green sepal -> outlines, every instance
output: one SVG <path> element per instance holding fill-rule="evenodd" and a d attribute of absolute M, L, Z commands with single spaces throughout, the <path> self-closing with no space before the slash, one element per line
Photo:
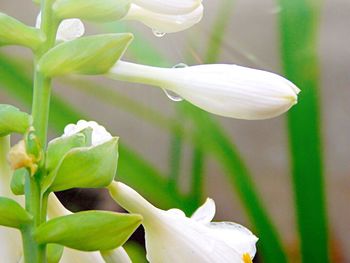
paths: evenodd
<path fill-rule="evenodd" d="M 12 17 L 6 14 L 0 12 L 0 45 L 18 45 L 27 47 L 33 50 L 35 50 L 39 47 L 43 40 L 40 36 L 40 30 L 33 27 L 30 27 L 26 25 Z"/>
<path fill-rule="evenodd" d="M 20 229 L 26 224 L 32 221 L 32 216 L 28 213 L 27 213 L 25 209 L 15 201 L 11 199 L 4 197 L 0 197 L 0 225 Z"/>
<path fill-rule="evenodd" d="M 13 175 L 12 175 L 10 187 L 13 194 L 18 195 L 24 195 L 25 191 L 24 187 L 25 185 L 25 178 L 28 173 L 29 173 L 27 169 L 26 168 L 22 168 L 14 171 Z"/>
<path fill-rule="evenodd" d="M 129 33 L 123 33 L 119 34 L 107 34 L 84 37 L 62 43 L 58 45 L 46 53 L 41 59 L 38 64 L 38 70 L 48 77 L 70 74 L 79 74 L 94 75 L 106 73 L 119 59 L 123 54 L 132 40 L 133 39 L 133 35 Z"/>
<path fill-rule="evenodd" d="M 53 10 L 56 16 L 61 19 L 76 18 L 99 22 L 105 22 L 114 21 L 118 20 L 122 18 L 128 13 L 130 6 L 130 0 L 56 0 L 53 6 Z"/>
<path fill-rule="evenodd" d="M 51 183 L 49 187 L 46 186 L 42 187 L 50 190 L 48 191 L 60 191 L 75 188 L 99 188 L 108 186 L 113 180 L 116 174 L 118 159 L 118 138 L 115 137 L 110 140 L 100 145 L 90 147 L 74 148 L 67 153 L 61 161 L 57 168 L 48 175 L 50 179 L 48 182 Z"/>
<path fill-rule="evenodd" d="M 39 226 L 34 235 L 36 241 L 40 244 L 54 243 L 63 245 L 67 247 L 84 251 L 91 251 L 108 250 L 116 248 L 124 244 L 140 224 L 142 220 L 141 216 L 134 214 L 126 214 L 103 211 L 88 211 L 55 218 Z"/>
<path fill-rule="evenodd" d="M 87 128 L 77 133 L 70 136 L 62 137 L 57 138 L 49 142 L 47 150 L 46 159 L 46 167 L 49 174 L 56 167 L 67 152 L 74 148 L 83 147 L 87 147 L 91 145 L 91 140 L 92 128 Z"/>
<path fill-rule="evenodd" d="M 60 260 L 63 254 L 64 248 L 64 246 L 56 244 L 48 244 L 47 247 L 47 263 L 59 263 Z"/>
<path fill-rule="evenodd" d="M 0 104 L 0 137 L 5 136 L 13 132 L 15 132 L 23 134 L 28 130 L 31 124 L 32 120 L 31 116 L 26 113 L 21 111 L 17 108 L 11 105 L 4 104 Z"/>

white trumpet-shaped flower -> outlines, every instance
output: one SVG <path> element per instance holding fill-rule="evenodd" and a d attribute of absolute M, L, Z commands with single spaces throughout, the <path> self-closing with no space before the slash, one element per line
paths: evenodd
<path fill-rule="evenodd" d="M 101 144 L 108 141 L 112 139 L 112 136 L 105 128 L 94 121 L 90 121 L 80 120 L 75 124 L 69 124 L 65 127 L 64 132 L 65 133 L 61 136 L 64 137 L 69 136 L 77 133 L 81 131 L 86 128 L 92 128 L 92 139 L 91 137 L 92 142 L 92 146 L 95 146 Z"/>
<path fill-rule="evenodd" d="M 251 120 L 272 118 L 285 112 L 297 103 L 297 95 L 300 91 L 293 83 L 278 75 L 270 72 L 248 68 L 236 65 L 220 64 L 210 64 L 186 67 L 182 68 L 159 68 L 120 61 L 109 71 L 109 76 L 116 79 L 159 86 L 164 89 L 174 92 L 191 103 L 209 112 L 223 116 Z"/>
<path fill-rule="evenodd" d="M 258 239 L 247 229 L 240 225 L 229 222 L 211 222 L 215 214 L 215 202 L 211 199 L 207 199 L 206 203 L 202 206 L 189 219 L 181 210 L 173 209 L 166 211 L 156 208 L 130 187 L 120 182 L 113 182 L 109 188 L 111 196 L 122 206 L 130 212 L 141 214 L 144 218 L 143 225 L 145 229 L 145 235 L 147 255 L 147 259 L 152 263 L 175 263 L 179 262 L 186 263 L 192 263 L 196 262 L 207 263 L 231 263 L 250 262 L 256 253 L 256 249 L 255 245 Z"/>
<path fill-rule="evenodd" d="M 141 7 L 149 10 L 153 12 L 164 14 L 177 15 L 189 13 L 195 9 L 200 5 L 201 5 L 202 0 L 165 0 L 167 1 L 161 0 L 131 0 L 131 2 Z"/>
<path fill-rule="evenodd" d="M 201 4 L 195 9 L 188 13 L 182 14 L 167 14 L 154 12 L 147 9 L 139 6 L 135 4 L 131 4 L 128 14 L 122 19 L 127 20 L 135 20 L 141 22 L 155 31 L 165 33 L 172 33 L 182 31 L 187 29 L 198 23 L 201 19 L 203 15 L 203 5 Z"/>
<path fill-rule="evenodd" d="M 68 41 L 73 40 L 80 37 L 84 35 L 85 29 L 84 25 L 80 19 L 72 18 L 74 19 L 66 19 L 61 22 L 58 28 L 56 36 L 56 40 L 61 41 Z M 36 22 L 36 28 L 40 28 L 41 22 L 41 12 L 40 12 L 37 17 Z"/>

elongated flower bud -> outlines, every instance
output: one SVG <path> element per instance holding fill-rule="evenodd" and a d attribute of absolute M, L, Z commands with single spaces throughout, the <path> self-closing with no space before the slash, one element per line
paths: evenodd
<path fill-rule="evenodd" d="M 282 77 L 276 74 L 265 71 L 253 69 L 235 65 L 221 64 L 211 64 L 194 66 L 182 68 L 160 68 L 141 65 L 120 61 L 110 71 L 109 76 L 116 79 L 153 85 L 163 88 L 176 93 L 183 98 L 195 105 L 209 112 L 223 116 L 250 120 L 265 119 L 275 117 L 285 112 L 297 103 L 297 95 L 300 91 L 293 83 Z"/>
<path fill-rule="evenodd" d="M 202 1 L 200 0 L 165 0 L 167 1 L 161 0 L 132 0 L 131 2 L 141 7 L 148 9 L 153 12 L 165 14 L 178 15 L 189 13 L 195 9 L 200 5 Z"/>
<path fill-rule="evenodd" d="M 201 19 L 203 15 L 203 5 L 200 5 L 195 9 L 188 13 L 175 15 L 171 14 L 166 14 L 154 12 L 134 4 L 132 4 L 127 15 L 122 19 L 127 20 L 135 20 L 140 22 L 144 24 L 154 30 L 159 32 L 166 33 L 172 33 L 182 31 L 187 29 L 198 23 Z"/>

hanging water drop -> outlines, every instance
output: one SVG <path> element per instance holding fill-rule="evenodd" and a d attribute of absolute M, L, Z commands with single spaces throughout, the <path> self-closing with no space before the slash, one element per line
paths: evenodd
<path fill-rule="evenodd" d="M 163 89 L 164 93 L 166 94 L 169 99 L 175 102 L 179 102 L 183 101 L 183 98 L 181 96 L 174 92 L 169 90 Z"/>
<path fill-rule="evenodd" d="M 159 31 L 155 29 L 152 30 L 152 31 L 155 36 L 160 38 L 164 36 L 166 33 Z"/>
<path fill-rule="evenodd" d="M 183 99 L 181 96 L 174 92 L 166 89 L 163 89 L 163 90 L 169 99 L 175 102 L 179 102 L 184 100 Z M 173 68 L 184 68 L 188 67 L 188 65 L 184 63 L 180 63 L 175 65 L 174 64 Z"/>
<path fill-rule="evenodd" d="M 184 68 L 188 67 L 188 65 L 184 63 L 180 63 L 175 65 L 174 64 L 173 68 Z"/>

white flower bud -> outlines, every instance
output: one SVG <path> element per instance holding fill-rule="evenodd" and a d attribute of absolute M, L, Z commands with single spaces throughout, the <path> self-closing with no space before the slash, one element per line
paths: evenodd
<path fill-rule="evenodd" d="M 158 86 L 162 88 L 176 93 L 183 98 L 195 105 L 209 112 L 223 116 L 249 120 L 264 119 L 275 117 L 285 112 L 297 103 L 297 95 L 300 91 L 293 83 L 282 77 L 276 74 L 265 71 L 253 69 L 235 65 L 221 64 L 211 64 L 194 66 L 182 68 L 160 68 L 141 65 L 120 61 L 109 72 L 110 77 L 126 81 L 142 83 Z"/>
<path fill-rule="evenodd" d="M 80 37 L 84 35 L 85 29 L 84 25 L 80 19 L 72 18 L 74 19 L 66 19 L 61 22 L 59 26 L 57 31 L 56 40 L 61 41 L 68 41 L 73 40 Z M 40 28 L 41 22 L 41 12 L 37 17 L 36 24 L 36 28 Z"/>
<path fill-rule="evenodd" d="M 247 229 L 240 225 L 229 222 L 211 222 L 215 214 L 215 202 L 211 199 L 207 199 L 206 203 L 202 206 L 189 219 L 181 210 L 175 209 L 165 211 L 155 207 L 147 201 L 135 191 L 126 185 L 119 182 L 113 182 L 109 188 L 111 196 L 123 207 L 130 212 L 140 214 L 144 217 L 143 225 L 145 229 L 145 235 L 147 255 L 147 259 L 152 263 L 160 263 L 164 262 L 171 263 L 192 263 L 196 262 L 207 263 L 233 263 L 250 262 L 255 255 L 256 251 L 255 243 L 259 240 Z"/>
<path fill-rule="evenodd" d="M 161 13 L 153 12 L 147 9 L 141 7 L 135 4 L 132 4 L 127 15 L 122 19 L 127 20 L 136 20 L 144 24 L 154 30 L 159 32 L 166 33 L 172 33 L 182 31 L 187 29 L 198 23 L 201 19 L 203 15 L 203 5 L 200 5 L 195 9 L 188 13 L 175 15 L 171 14 L 165 14 Z"/>
<path fill-rule="evenodd" d="M 108 141 L 112 139 L 112 136 L 104 127 L 93 121 L 78 120 L 77 124 L 69 124 L 65 127 L 64 132 L 65 133 L 61 136 L 64 137 L 69 136 L 77 133 L 81 131 L 86 128 L 92 128 L 92 146 L 95 146 L 101 144 Z"/>

